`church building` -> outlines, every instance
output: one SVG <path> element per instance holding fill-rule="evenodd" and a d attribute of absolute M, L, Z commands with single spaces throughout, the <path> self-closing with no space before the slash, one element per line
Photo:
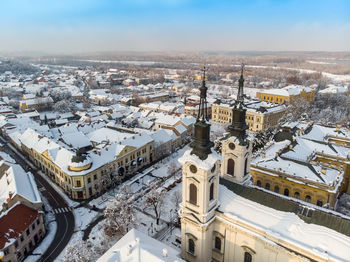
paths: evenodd
<path fill-rule="evenodd" d="M 249 170 L 252 147 L 246 134 L 245 111 L 243 104 L 243 87 L 244 81 L 242 69 L 237 100 L 232 110 L 233 116 L 228 136 L 223 139 L 221 156 L 212 149 L 213 144 L 210 140 L 210 125 L 205 107 L 207 90 L 205 79 L 205 67 L 203 71 L 202 84 L 200 88 L 200 102 L 191 149 L 185 152 L 179 160 L 182 166 L 183 181 L 182 188 L 182 202 L 180 206 L 182 247 L 181 257 L 187 261 L 199 262 L 212 261 L 255 262 L 334 261 L 350 261 L 350 220 L 316 210 L 262 191 L 243 186 L 250 179 Z"/>

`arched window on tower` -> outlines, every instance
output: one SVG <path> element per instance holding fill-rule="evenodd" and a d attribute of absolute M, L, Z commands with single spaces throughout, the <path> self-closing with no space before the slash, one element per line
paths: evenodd
<path fill-rule="evenodd" d="M 245 161 L 244 172 L 244 176 L 247 175 L 247 169 L 248 163 L 248 159 L 247 157 Z"/>
<path fill-rule="evenodd" d="M 252 262 L 252 255 L 250 253 L 246 252 L 244 254 L 244 262 Z"/>
<path fill-rule="evenodd" d="M 214 183 L 215 182 L 211 183 L 210 188 L 209 197 L 209 201 L 210 201 L 214 199 Z"/>
<path fill-rule="evenodd" d="M 189 239 L 188 242 L 188 252 L 192 254 L 195 254 L 195 244 L 193 239 Z"/>
<path fill-rule="evenodd" d="M 196 205 L 197 203 L 197 188 L 194 184 L 190 184 L 189 191 L 190 191 L 189 194 L 189 202 L 192 204 Z"/>
<path fill-rule="evenodd" d="M 220 252 L 221 250 L 221 240 L 217 235 L 215 238 L 215 249 L 219 250 Z"/>
<path fill-rule="evenodd" d="M 234 176 L 235 163 L 233 159 L 229 158 L 231 159 L 228 159 L 227 170 L 227 174 L 232 175 L 230 176 Z"/>

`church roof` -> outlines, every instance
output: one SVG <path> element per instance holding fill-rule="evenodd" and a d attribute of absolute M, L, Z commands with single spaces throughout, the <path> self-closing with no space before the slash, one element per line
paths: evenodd
<path fill-rule="evenodd" d="M 219 199 L 220 205 L 218 210 L 234 220 L 238 220 L 257 229 L 264 232 L 273 239 L 277 239 L 279 244 L 289 243 L 294 246 L 298 246 L 307 251 L 321 257 L 326 257 L 333 261 L 350 261 L 350 255 L 348 251 L 350 248 L 350 220 L 328 213 L 316 209 L 312 209 L 310 217 L 300 214 L 300 205 L 287 199 L 283 199 L 268 193 L 253 188 L 249 188 L 221 179 Z"/>
<path fill-rule="evenodd" d="M 304 205 L 293 200 L 289 199 L 279 195 L 277 196 L 273 194 L 254 188 L 248 187 L 220 178 L 220 183 L 236 194 L 240 196 L 268 207 L 281 211 L 287 212 L 291 212 L 297 214 L 304 222 L 318 225 L 323 226 L 336 231 L 342 234 L 346 235 L 350 237 L 350 218 L 339 214 L 340 215 L 335 214 L 332 210 L 327 211 L 323 211 L 319 209 L 313 209 L 311 217 L 305 216 L 301 213 Z"/>

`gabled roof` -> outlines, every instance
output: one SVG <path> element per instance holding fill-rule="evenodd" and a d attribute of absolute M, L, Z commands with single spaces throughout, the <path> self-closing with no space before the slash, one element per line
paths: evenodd
<path fill-rule="evenodd" d="M 14 242 L 18 238 L 37 218 L 39 214 L 36 210 L 29 207 L 23 204 L 17 204 L 12 207 L 7 211 L 0 215 L 0 249 L 3 249 Z"/>

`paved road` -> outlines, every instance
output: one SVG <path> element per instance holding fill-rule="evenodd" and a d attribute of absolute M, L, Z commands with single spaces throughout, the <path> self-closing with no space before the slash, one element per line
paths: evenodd
<path fill-rule="evenodd" d="M 0 136 L 0 141 L 4 144 L 3 151 L 9 154 L 13 158 L 27 171 L 32 172 L 35 178 L 37 184 L 41 193 L 48 201 L 53 210 L 59 210 L 63 212 L 54 212 L 57 224 L 57 229 L 56 233 L 52 242 L 49 246 L 46 251 L 41 257 L 39 261 L 46 262 L 54 261 L 57 257 L 67 245 L 71 237 L 74 232 L 75 224 L 74 216 L 70 208 L 66 202 L 56 190 L 51 186 L 49 182 L 45 179 L 38 173 L 38 169 L 26 159 L 23 159 L 23 155 L 19 152 L 15 150 L 13 150 L 13 146 L 8 143 L 4 138 Z"/>

